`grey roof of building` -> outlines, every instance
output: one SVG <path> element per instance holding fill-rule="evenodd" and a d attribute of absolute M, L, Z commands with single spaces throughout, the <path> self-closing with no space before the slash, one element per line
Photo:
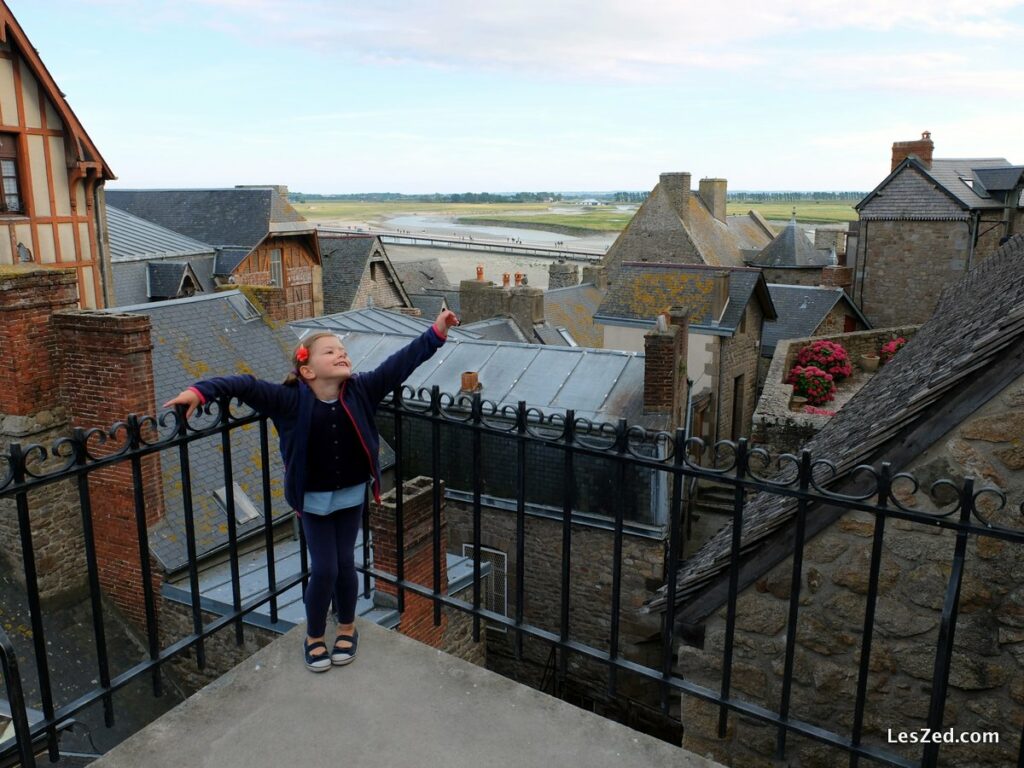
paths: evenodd
<path fill-rule="evenodd" d="M 830 252 L 816 249 L 794 217 L 772 241 L 754 257 L 748 260 L 748 264 L 764 268 L 819 268 L 824 265 L 836 263 Z"/>
<path fill-rule="evenodd" d="M 439 260 L 435 258 L 414 261 L 392 262 L 395 269 L 407 292 L 421 294 L 425 292 L 427 288 L 451 289 L 452 285 Z"/>
<path fill-rule="evenodd" d="M 691 309 L 690 328 L 696 331 L 718 335 L 733 335 L 741 321 L 744 311 L 753 296 L 761 303 L 766 319 L 775 319 L 776 313 L 761 270 L 747 267 L 711 267 L 706 265 L 642 263 L 625 262 L 621 267 L 619 277 L 606 294 L 595 316 L 598 321 L 624 321 L 628 324 L 653 325 L 658 314 L 670 306 L 687 306 Z M 728 302 L 717 324 L 711 315 L 712 303 L 708 283 L 713 275 L 723 271 L 729 272 Z"/>
<path fill-rule="evenodd" d="M 428 295 L 443 295 L 449 309 L 457 315 L 461 315 L 461 293 L 457 288 L 453 289 L 447 289 L 429 288 L 424 292 Z"/>
<path fill-rule="evenodd" d="M 838 303 L 844 302 L 851 313 L 857 316 L 866 329 L 870 329 L 871 325 L 860 311 L 841 288 L 768 284 L 768 289 L 777 312 L 777 319 L 764 322 L 761 349 L 762 356 L 771 357 L 779 341 L 786 339 L 804 338 L 812 336 L 821 323 Z"/>
<path fill-rule="evenodd" d="M 593 320 L 605 295 L 590 282 L 579 285 L 545 291 L 544 306 L 545 319 L 550 326 L 557 328 L 565 328 L 579 346 L 599 348 L 603 345 L 603 333 Z"/>
<path fill-rule="evenodd" d="M 432 324 L 433 319 L 422 319 L 396 312 L 375 308 L 365 308 L 293 322 L 290 325 L 300 337 L 314 331 L 325 330 L 340 334 L 351 332 L 385 333 L 406 336 L 418 336 Z M 449 329 L 449 339 L 479 339 L 479 334 L 461 327 Z"/>
<path fill-rule="evenodd" d="M 1024 183 L 1024 166 L 1008 166 L 999 168 L 978 168 L 972 169 L 976 181 L 980 183 L 984 191 L 990 194 L 994 192 L 1004 192 L 1012 190 Z M 978 191 L 975 185 L 974 190 Z"/>
<path fill-rule="evenodd" d="M 108 204 L 173 231 L 215 246 L 255 247 L 270 233 L 272 224 L 296 223 L 305 221 L 275 188 L 185 189 L 124 190 L 108 187 L 105 193 Z"/>
<path fill-rule="evenodd" d="M 219 276 L 229 276 L 248 255 L 252 250 L 247 247 L 242 247 L 236 248 L 226 247 L 224 248 L 218 248 L 214 262 L 214 275 Z"/>
<path fill-rule="evenodd" d="M 480 338 L 495 341 L 526 342 L 527 339 L 512 318 L 505 316 L 486 319 L 460 326 L 461 330 L 474 333 Z"/>
<path fill-rule="evenodd" d="M 443 294 L 424 293 L 423 294 L 412 293 L 408 294 L 413 306 L 421 311 L 424 317 L 434 317 L 441 312 L 444 307 L 445 302 L 445 298 Z"/>
<path fill-rule="evenodd" d="M 854 468 L 862 464 L 874 464 L 888 458 L 889 446 L 902 436 L 933 419 L 944 419 L 942 402 L 1019 347 L 1024 337 L 1024 235 L 1016 235 L 943 294 L 933 315 L 899 353 L 887 364 L 804 446 L 816 460 L 815 481 L 823 488 L 849 479 Z M 731 531 L 727 526 L 684 562 L 677 576 L 677 602 L 686 602 L 731 568 Z M 762 492 L 744 510 L 741 536 L 746 557 L 792 520 L 797 505 L 791 498 Z M 647 603 L 651 610 L 665 608 L 667 585 Z M 939 423 L 937 431 L 945 434 L 953 426 Z M 895 473 L 905 469 L 897 461 L 891 470 Z M 915 453 L 921 454 L 929 447 L 921 443 Z"/>
<path fill-rule="evenodd" d="M 281 381 L 290 367 L 290 356 L 295 344 L 295 335 L 286 327 L 273 327 L 264 322 L 239 291 L 227 292 L 121 308 L 115 311 L 149 315 L 152 326 L 154 382 L 157 404 L 166 402 L 197 379 L 244 373 L 273 381 Z M 222 547 L 227 542 L 226 517 L 212 493 L 224 485 L 220 435 L 189 443 L 197 551 L 201 556 Z M 184 510 L 180 490 L 180 468 L 176 451 L 167 451 L 161 459 L 165 501 L 165 518 L 153 526 L 150 535 L 150 549 L 166 570 L 173 571 L 187 563 Z M 259 438 L 258 429 L 236 429 L 231 432 L 234 478 L 259 510 L 263 509 Z M 271 450 L 272 506 L 275 521 L 291 513 L 281 496 L 283 468 L 278 450 Z M 261 519 L 238 525 L 240 537 L 261 529 Z M 196 423 L 209 423 L 210 417 L 192 417 Z"/>
<path fill-rule="evenodd" d="M 1003 173 L 1012 175 L 1014 167 L 1005 158 L 936 158 L 928 168 L 912 155 L 903 161 L 871 192 L 855 206 L 862 218 L 906 219 L 965 219 L 969 210 L 1002 209 L 1003 202 L 1000 196 L 980 195 L 974 188 L 978 172 L 985 174 L 995 173 L 998 177 L 996 183 L 1003 181 Z M 936 195 L 934 189 L 938 189 L 944 194 Z"/>
<path fill-rule="evenodd" d="M 584 417 L 596 423 L 613 423 L 622 418 L 652 428 L 664 428 L 665 416 L 644 416 L 643 408 L 644 355 L 640 353 L 492 341 L 484 339 L 450 339 L 430 360 L 412 373 L 405 383 L 415 391 L 438 385 L 442 392 L 457 393 L 460 388 L 462 371 L 477 371 L 482 387 L 482 397 L 503 406 L 515 407 L 521 399 L 546 415 L 574 409 L 577 417 Z M 408 342 L 408 336 L 386 333 L 348 332 L 342 337 L 356 370 L 373 368 Z"/>
<path fill-rule="evenodd" d="M 320 242 L 326 310 L 330 312 L 343 312 L 352 309 L 362 280 L 372 256 L 376 248 L 384 249 L 376 236 L 361 235 L 349 236 L 327 235 L 320 233 Z"/>
<path fill-rule="evenodd" d="M 190 277 L 198 289 L 202 292 L 202 283 L 187 262 L 161 261 L 153 261 L 146 265 L 148 274 L 149 298 L 156 299 L 177 298 L 186 276 Z"/>
<path fill-rule="evenodd" d="M 111 259 L 114 262 L 213 255 L 214 247 L 123 211 L 110 204 L 106 207 Z"/>
<path fill-rule="evenodd" d="M 553 346 L 573 346 L 561 333 L 557 328 L 545 323 L 535 325 L 533 329 L 536 340 L 546 345 Z"/>

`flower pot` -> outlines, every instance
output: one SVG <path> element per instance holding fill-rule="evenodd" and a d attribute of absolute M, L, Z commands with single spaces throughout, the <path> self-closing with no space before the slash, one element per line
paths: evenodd
<path fill-rule="evenodd" d="M 865 354 L 860 356 L 860 367 L 867 372 L 874 372 L 878 370 L 880 359 L 878 355 L 869 355 Z"/>
<path fill-rule="evenodd" d="M 799 411 L 808 403 L 808 398 L 803 396 L 799 396 L 793 395 L 790 400 L 790 409 L 794 411 Z"/>

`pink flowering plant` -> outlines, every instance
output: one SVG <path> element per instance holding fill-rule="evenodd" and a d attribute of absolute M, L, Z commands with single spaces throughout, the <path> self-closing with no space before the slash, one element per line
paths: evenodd
<path fill-rule="evenodd" d="M 836 411 L 828 409 L 820 408 L 809 405 L 807 405 L 802 408 L 802 412 L 815 415 L 832 416 L 836 415 Z"/>
<path fill-rule="evenodd" d="M 806 366 L 796 365 L 791 370 L 786 382 L 793 385 L 794 395 L 805 397 L 810 405 L 817 406 L 833 400 L 836 388 L 833 376 L 820 368 L 813 366 Z"/>
<path fill-rule="evenodd" d="M 841 344 L 826 340 L 817 340 L 802 348 L 798 354 L 796 362 L 801 366 L 812 366 L 822 370 L 831 375 L 836 383 L 852 375 L 852 366 L 847 352 Z"/>
<path fill-rule="evenodd" d="M 890 361 L 895 354 L 908 342 L 904 337 L 899 337 L 882 345 L 880 354 L 881 362 L 884 364 Z"/>

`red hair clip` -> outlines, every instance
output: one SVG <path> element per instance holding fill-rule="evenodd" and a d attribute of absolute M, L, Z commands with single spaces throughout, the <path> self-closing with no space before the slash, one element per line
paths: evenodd
<path fill-rule="evenodd" d="M 309 357 L 309 350 L 304 346 L 300 346 L 296 351 L 295 356 L 296 360 L 301 363 L 305 363 Z"/>

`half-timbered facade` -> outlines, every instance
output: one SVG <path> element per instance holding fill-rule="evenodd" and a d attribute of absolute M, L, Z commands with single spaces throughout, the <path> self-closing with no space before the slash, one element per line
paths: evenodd
<path fill-rule="evenodd" d="M 86 308 L 105 307 L 112 302 L 109 256 L 103 246 L 104 211 L 103 182 L 115 178 L 6 4 L 0 1 L 0 188 L 0 265 L 31 261 L 39 264 L 75 268 L 78 280 L 79 303 Z"/>

